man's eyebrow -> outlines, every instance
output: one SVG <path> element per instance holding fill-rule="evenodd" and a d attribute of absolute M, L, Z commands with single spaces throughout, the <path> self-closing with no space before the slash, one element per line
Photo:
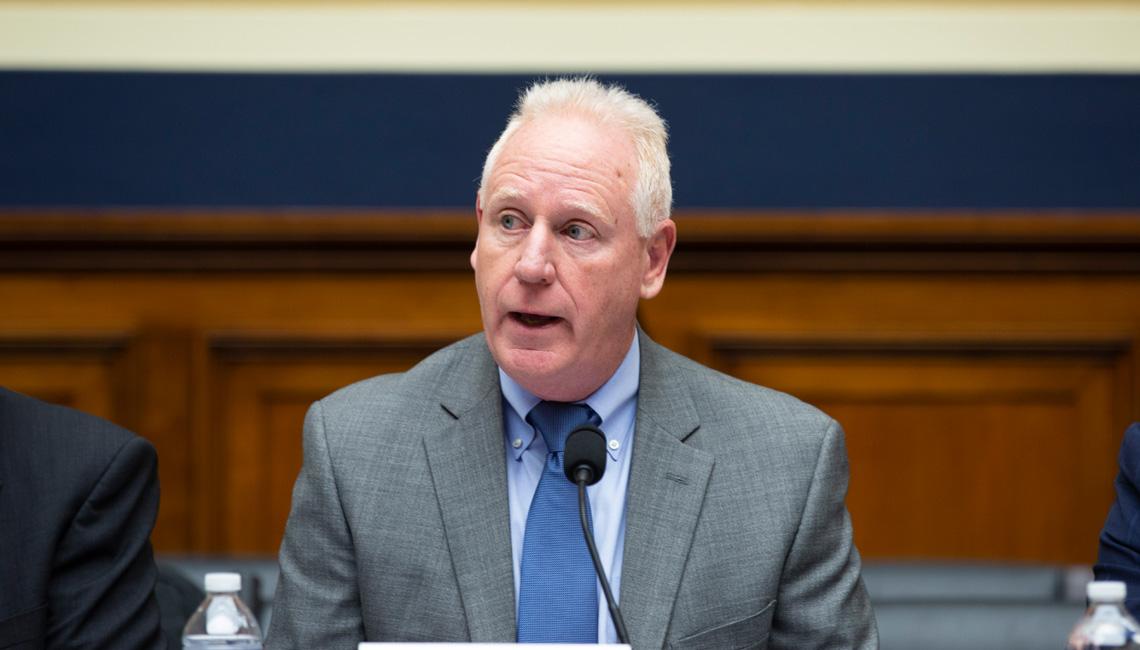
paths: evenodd
<path fill-rule="evenodd" d="M 488 199 L 487 203 L 491 204 L 502 201 L 521 198 L 522 192 L 516 188 L 509 186 L 503 186 L 505 187 L 498 188 L 492 196 Z"/>
<path fill-rule="evenodd" d="M 572 200 L 567 202 L 567 205 L 572 208 L 590 215 L 595 218 L 601 220 L 607 220 L 604 212 L 592 203 L 581 201 Z"/>
<path fill-rule="evenodd" d="M 522 198 L 525 194 L 520 190 L 511 186 L 504 186 L 497 189 L 487 202 L 487 205 L 493 205 L 500 202 L 508 201 Z M 582 212 L 600 220 L 607 220 L 604 210 L 592 203 L 584 201 L 570 200 L 565 204 L 569 207 L 577 211 Z"/>

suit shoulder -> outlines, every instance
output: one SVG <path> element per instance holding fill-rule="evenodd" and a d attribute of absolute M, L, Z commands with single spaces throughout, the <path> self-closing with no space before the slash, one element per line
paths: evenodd
<path fill-rule="evenodd" d="M 78 486 L 94 484 L 114 462 L 131 471 L 153 471 L 157 455 L 150 442 L 126 429 L 102 418 L 70 408 L 49 403 L 0 387 L 0 429 L 5 432 L 0 445 L 0 462 L 6 474 L 30 482 L 39 481 L 41 477 L 50 476 L 56 481 Z"/>
<path fill-rule="evenodd" d="M 1119 475 L 1133 485 L 1140 486 L 1140 448 L 1140 422 L 1134 422 L 1126 429 L 1118 455 Z"/>
<path fill-rule="evenodd" d="M 71 408 L 50 403 L 0 387 L 0 420 L 7 435 L 34 440 L 41 445 L 64 445 L 77 444 L 88 451 L 95 449 L 114 451 L 138 437 L 132 432 L 103 418 Z"/>

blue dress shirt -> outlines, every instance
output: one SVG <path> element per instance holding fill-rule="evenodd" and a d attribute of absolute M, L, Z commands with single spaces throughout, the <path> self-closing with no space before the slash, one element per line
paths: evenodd
<path fill-rule="evenodd" d="M 615 598 L 620 600 L 620 583 L 625 527 L 625 496 L 628 482 L 636 413 L 640 363 L 638 337 L 635 331 L 631 346 L 619 367 L 607 382 L 584 400 L 601 418 L 601 430 L 606 433 L 608 455 L 606 471 L 601 481 L 587 488 L 597 549 Z M 541 476 L 548 451 L 542 436 L 525 421 L 526 415 L 541 400 L 524 389 L 499 368 L 503 413 L 506 440 L 506 457 L 516 609 L 518 604 L 521 559 L 527 517 L 533 496 Z M 600 584 L 598 590 L 599 616 L 598 642 L 617 643 L 617 637 Z"/>

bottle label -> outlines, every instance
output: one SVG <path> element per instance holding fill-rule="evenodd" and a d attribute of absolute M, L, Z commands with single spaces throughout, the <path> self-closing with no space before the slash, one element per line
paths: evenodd
<path fill-rule="evenodd" d="M 1117 648 L 1124 647 L 1127 643 L 1130 635 L 1122 617 L 1122 613 L 1115 604 L 1098 605 L 1095 609 L 1091 618 L 1091 624 L 1088 635 L 1090 640 L 1095 647 L 1102 648 Z"/>
<path fill-rule="evenodd" d="M 215 597 L 208 607 L 206 618 L 206 630 L 209 635 L 234 635 L 244 624 L 244 618 L 232 598 L 222 597 Z"/>

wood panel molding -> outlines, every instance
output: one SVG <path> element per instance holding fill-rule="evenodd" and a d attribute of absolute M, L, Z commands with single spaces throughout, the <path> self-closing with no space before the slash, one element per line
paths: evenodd
<path fill-rule="evenodd" d="M 153 541 L 160 547 L 184 548 L 189 541 L 185 524 L 194 495 L 185 488 L 189 471 L 187 425 L 189 417 L 189 385 L 185 363 L 185 336 L 159 329 L 105 332 L 78 328 L 73 318 L 37 333 L 24 328 L 0 332 L 0 385 L 54 403 L 72 407 L 112 421 L 147 437 L 158 449 L 163 493 Z M 0 320 L 0 327 L 11 326 L 11 316 Z M 35 305 L 21 304 L 21 310 L 38 311 Z"/>
<path fill-rule="evenodd" d="M 867 556 L 1092 562 L 1097 529 L 1112 495 L 1114 459 L 1123 429 L 1140 414 L 1140 213 L 1095 214 L 741 213 L 690 211 L 677 214 L 681 240 L 663 292 L 639 307 L 640 323 L 655 341 L 721 370 L 792 393 L 823 408 L 847 427 L 852 475 L 850 504 L 861 549 Z M 153 541 L 164 552 L 275 553 L 300 459 L 301 421 L 310 402 L 356 379 L 407 368 L 437 348 L 480 329 L 479 307 L 468 259 L 476 228 L 471 214 L 456 212 L 245 211 L 0 212 L 0 304 L 15 307 L 0 310 L 0 383 L 107 417 L 152 439 L 159 452 L 162 503 Z"/>
<path fill-rule="evenodd" d="M 919 335 L 901 336 L 853 332 L 843 336 L 759 336 L 706 334 L 712 365 L 744 379 L 792 393 L 840 419 L 846 428 L 852 474 L 848 502 L 860 550 L 867 558 L 1016 558 L 1044 562 L 1083 563 L 1093 559 L 1097 535 L 1113 496 L 1112 487 L 1119 436 L 1127 421 L 1113 415 L 1128 410 L 1138 341 L 1109 335 L 1085 334 L 1056 338 L 1051 335 L 1008 335 L 1000 339 Z"/>
<path fill-rule="evenodd" d="M 95 334 L 85 332 L 65 333 L 4 332 L 0 330 L 0 384 L 16 391 L 35 395 L 45 400 L 86 411 L 107 419 L 122 421 L 131 417 L 123 394 L 126 388 L 123 384 L 127 354 L 132 340 L 130 335 L 122 333 Z"/>
<path fill-rule="evenodd" d="M 917 354 L 962 356 L 1024 354 L 1064 355 L 1117 357 L 1130 352 L 1136 341 L 1125 332 L 987 332 L 958 332 L 952 333 L 914 330 L 894 332 L 877 330 L 834 333 L 800 332 L 741 332 L 703 331 L 697 337 L 715 356 L 726 360 L 733 357 L 812 353 L 836 355 L 868 354 L 893 356 Z"/>
<path fill-rule="evenodd" d="M 209 416 L 202 418 L 195 436 L 196 480 L 205 503 L 216 504 L 212 509 L 199 508 L 195 513 L 193 548 L 205 552 L 264 553 L 275 548 L 283 533 L 291 503 L 292 485 L 301 466 L 301 434 L 304 416 L 310 404 L 345 385 L 379 374 L 402 371 L 465 334 L 457 331 L 453 336 L 411 332 L 366 335 L 352 334 L 241 333 L 233 331 L 208 335 L 208 378 L 203 382 L 212 388 L 199 408 Z"/>
<path fill-rule="evenodd" d="M 466 271 L 476 228 L 472 212 L 463 210 L 405 211 L 296 209 L 271 211 L 205 211 L 137 210 L 0 212 L 0 270 L 69 271 L 306 271 Z M 1140 212 L 977 213 L 973 212 L 811 212 L 678 210 L 679 245 L 670 269 L 676 272 L 729 271 L 758 272 L 774 271 L 829 272 L 839 271 L 1014 272 L 1134 272 L 1140 269 Z"/>

